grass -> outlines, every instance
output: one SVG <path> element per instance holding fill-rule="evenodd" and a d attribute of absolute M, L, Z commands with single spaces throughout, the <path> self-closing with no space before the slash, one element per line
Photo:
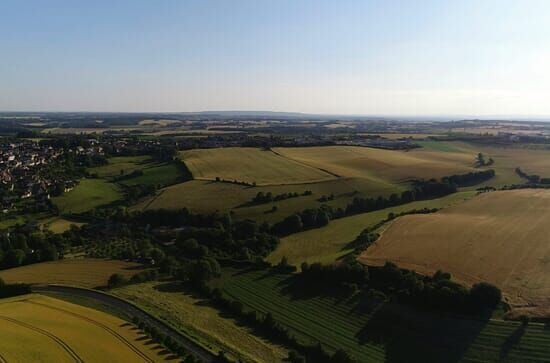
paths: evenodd
<path fill-rule="evenodd" d="M 423 273 L 430 274 L 439 269 L 450 272 L 455 278 L 469 284 L 481 281 L 488 281 L 500 287 L 514 305 L 530 305 L 529 310 L 536 313 L 538 309 L 547 310 L 550 306 L 550 247 L 548 233 L 548 220 L 550 216 L 550 190 L 523 189 L 525 190 L 501 191 L 483 194 L 469 201 L 430 215 L 413 215 L 401 217 L 394 221 L 377 242 L 368 249 L 359 259 L 369 265 L 380 265 L 390 260 L 401 266 Z"/>
<path fill-rule="evenodd" d="M 335 194 L 335 200 L 325 203 L 337 207 L 345 207 L 355 196 L 388 195 L 405 189 L 405 185 L 398 185 L 378 184 L 361 178 L 341 178 L 323 182 L 308 184 L 280 185 L 253 187 L 243 186 L 230 183 L 220 183 L 208 181 L 195 180 L 170 186 L 161 190 L 158 194 L 139 203 L 133 209 L 141 210 L 146 209 L 177 209 L 186 207 L 195 212 L 206 213 L 211 213 L 217 210 L 225 212 L 232 212 L 235 220 L 250 218 L 261 222 L 265 221 L 273 223 L 283 219 L 289 215 L 308 208 L 317 208 L 322 204 L 316 200 L 325 195 Z M 306 190 L 310 190 L 314 193 L 310 196 L 302 196 L 277 202 L 251 206 L 244 206 L 259 192 L 278 194 L 293 192 L 301 194 Z M 270 212 L 273 206 L 277 206 L 276 212 Z"/>
<path fill-rule="evenodd" d="M 129 175 L 135 171 L 142 171 L 143 175 L 121 180 L 121 184 L 128 185 L 135 185 L 139 184 L 150 185 L 170 185 L 182 181 L 183 177 L 182 167 L 174 163 L 170 163 L 166 162 L 162 163 L 155 161 L 148 156 L 131 156 L 127 157 L 113 157 L 108 160 L 108 164 L 87 170 L 92 174 L 96 174 L 99 177 L 113 182 L 115 178 L 121 176 L 121 171 L 123 171 L 123 175 Z"/>
<path fill-rule="evenodd" d="M 544 325 L 531 323 L 526 329 L 521 329 L 518 323 L 493 320 L 486 321 L 463 319 L 457 317 L 424 313 L 401 306 L 389 304 L 371 314 L 360 311 L 354 299 L 336 299 L 326 296 L 305 297 L 288 292 L 288 275 L 267 274 L 263 271 L 243 271 L 226 269 L 224 279 L 219 281 L 225 294 L 242 302 L 246 308 L 264 313 L 271 312 L 275 320 L 287 327 L 300 341 L 315 344 L 319 342 L 330 351 L 340 348 L 344 349 L 361 362 L 443 362 L 518 361 L 545 362 L 550 353 L 550 331 L 545 329 Z"/>
<path fill-rule="evenodd" d="M 195 179 L 208 180 L 213 180 L 217 177 L 228 180 L 236 180 L 261 185 L 294 184 L 308 182 L 314 182 L 334 179 L 334 176 L 316 168 L 282 157 L 271 151 L 254 148 L 222 148 L 218 149 L 205 149 L 184 151 L 179 154 L 181 160 L 185 163 Z"/>
<path fill-rule="evenodd" d="M 122 194 L 115 184 L 99 179 L 81 179 L 78 185 L 73 190 L 58 197 L 52 198 L 52 202 L 57 206 L 62 213 L 82 213 L 95 208 L 112 203 L 118 200 L 122 199 Z"/>
<path fill-rule="evenodd" d="M 216 353 L 222 350 L 236 360 L 239 359 L 244 362 L 270 362 L 281 361 L 288 354 L 284 349 L 254 335 L 252 331 L 238 324 L 234 320 L 222 317 L 217 310 L 209 306 L 207 302 L 184 291 L 175 283 L 163 282 L 152 282 L 127 286 L 111 290 L 111 293 L 134 303 L 178 330 L 184 331 L 195 340 Z"/>
<path fill-rule="evenodd" d="M 294 234 L 281 239 L 277 249 L 268 256 L 267 260 L 272 263 L 278 263 L 283 256 L 287 257 L 289 263 L 297 265 L 305 261 L 310 263 L 316 262 L 331 263 L 352 251 L 348 246 L 364 229 L 377 223 L 387 217 L 390 212 L 398 213 L 414 209 L 431 208 L 440 208 L 461 202 L 465 199 L 472 197 L 476 192 L 458 192 L 441 198 L 423 201 L 418 201 L 377 211 L 355 215 L 331 221 L 328 226 Z"/>
<path fill-rule="evenodd" d="M 148 344 L 146 339 L 142 339 L 140 333 L 122 320 L 104 313 L 49 297 L 38 295 L 28 295 L 20 297 L 0 300 L 0 335 L 4 338 L 0 340 L 0 353 L 4 361 L 47 361 L 51 362 L 80 361 L 112 362 L 119 361 L 140 361 L 146 359 L 157 362 L 164 361 L 166 356 L 160 354 L 160 349 L 153 344 Z"/>
<path fill-rule="evenodd" d="M 109 277 L 114 273 L 119 273 L 129 278 L 141 268 L 139 264 L 116 260 L 98 259 L 86 258 L 88 259 L 69 259 L 33 264 L 0 271 L 0 276 L 5 282 L 10 283 L 22 282 L 32 284 L 60 284 L 90 288 L 106 285 Z"/>

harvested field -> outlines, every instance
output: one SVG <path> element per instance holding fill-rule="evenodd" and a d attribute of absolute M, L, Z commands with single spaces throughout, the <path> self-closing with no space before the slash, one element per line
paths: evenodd
<path fill-rule="evenodd" d="M 20 297 L 0 300 L 0 349 L 2 361 L 13 362 L 155 362 L 164 361 L 168 355 L 160 353 L 163 349 L 154 344 L 147 344 L 148 339 L 140 339 L 142 334 L 124 321 L 104 313 L 49 297 L 38 295 L 26 295 Z"/>
<path fill-rule="evenodd" d="M 96 259 L 88 258 L 86 259 L 67 259 L 33 264 L 0 271 L 0 276 L 6 283 L 14 283 L 21 282 L 31 284 L 61 284 L 73 286 L 92 288 L 106 285 L 109 277 L 114 273 L 119 273 L 129 278 L 134 274 L 139 271 L 141 265 L 134 263 L 116 260 Z"/>
<path fill-rule="evenodd" d="M 405 268 L 412 269 L 425 274 L 431 274 L 439 269 L 450 272 L 455 279 L 470 284 L 480 281 L 487 281 L 493 283 L 501 288 L 513 305 L 533 304 L 542 306 L 550 304 L 550 236 L 548 228 L 548 221 L 550 217 L 550 190 L 526 190 L 502 191 L 483 194 L 469 201 L 430 215 L 413 215 L 401 217 L 394 221 L 377 242 L 361 255 L 360 260 L 369 265 L 381 265 L 388 261 L 392 261 Z"/>
<path fill-rule="evenodd" d="M 473 170 L 475 154 L 459 152 L 439 152 L 434 150 L 416 149 L 405 151 L 386 150 L 362 147 L 340 146 L 329 146 L 327 147 L 280 148 L 275 148 L 274 151 L 290 159 L 345 177 L 357 177 L 385 183 L 405 182 L 411 179 L 423 178 L 427 179 L 440 177 L 453 174 L 463 174 Z"/>
<path fill-rule="evenodd" d="M 242 181 L 259 185 L 293 184 L 328 180 L 336 178 L 332 175 L 320 170 L 280 156 L 271 151 L 254 148 L 221 148 L 217 149 L 205 149 L 184 151 L 180 153 L 180 158 L 187 166 L 195 179 L 214 180 L 218 177 L 222 179 Z"/>
<path fill-rule="evenodd" d="M 418 201 L 367 213 L 360 214 L 331 221 L 327 226 L 298 233 L 282 238 L 276 249 L 268 256 L 267 261 L 275 264 L 279 262 L 282 257 L 287 257 L 289 263 L 299 266 L 302 262 L 315 263 L 313 262 L 331 263 L 354 250 L 349 245 L 363 230 L 385 219 L 389 213 L 399 213 L 415 209 L 430 208 L 441 208 L 460 203 L 473 196 L 476 192 L 458 192 L 445 197 L 423 201 Z"/>

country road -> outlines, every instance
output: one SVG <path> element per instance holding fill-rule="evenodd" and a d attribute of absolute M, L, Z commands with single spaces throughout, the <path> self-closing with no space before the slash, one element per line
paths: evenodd
<path fill-rule="evenodd" d="M 188 352 L 192 354 L 197 358 L 204 362 L 216 362 L 216 356 L 191 340 L 168 325 L 132 304 L 122 299 L 102 292 L 86 289 L 74 287 L 54 285 L 36 285 L 32 287 L 32 291 L 36 293 L 46 293 L 50 292 L 55 293 L 82 297 L 99 301 L 114 308 L 114 309 L 124 311 L 125 314 L 138 318 L 149 326 L 153 326 L 161 333 L 170 337 L 184 347 Z"/>

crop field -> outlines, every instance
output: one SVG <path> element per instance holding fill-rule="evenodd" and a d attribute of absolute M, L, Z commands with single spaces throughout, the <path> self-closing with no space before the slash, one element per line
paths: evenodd
<path fill-rule="evenodd" d="M 276 222 L 292 214 L 307 208 L 316 208 L 323 204 L 318 201 L 320 197 L 334 194 L 335 200 L 324 203 L 336 207 L 343 207 L 357 196 L 387 195 L 404 190 L 405 186 L 399 185 L 378 184 L 359 178 L 342 178 L 333 180 L 309 184 L 278 185 L 251 187 L 234 184 L 199 180 L 195 180 L 177 184 L 164 188 L 155 195 L 139 203 L 131 209 L 137 210 L 152 209 L 177 209 L 186 207 L 195 212 L 211 213 L 217 210 L 225 212 L 234 211 L 233 219 L 239 219 L 251 218 L 259 221 Z M 258 192 L 278 194 L 295 192 L 300 194 L 307 190 L 314 192 L 311 196 L 302 196 L 275 202 L 257 205 L 247 205 Z M 277 210 L 273 212 L 271 210 L 272 206 L 277 206 Z"/>
<path fill-rule="evenodd" d="M 121 199 L 123 195 L 115 184 L 99 179 L 81 179 L 78 185 L 73 190 L 58 197 L 53 197 L 52 201 L 59 209 L 63 213 L 82 213 L 97 207 L 109 204 Z"/>
<path fill-rule="evenodd" d="M 354 300 L 340 300 L 324 296 L 302 297 L 286 292 L 288 275 L 267 274 L 263 271 L 244 271 L 227 269 L 222 283 L 224 293 L 234 299 L 240 300 L 245 307 L 263 313 L 271 312 L 275 320 L 287 327 L 299 340 L 313 344 L 320 342 L 328 351 L 343 348 L 361 362 L 447 362 L 514 361 L 545 362 L 550 354 L 550 332 L 541 324 L 531 323 L 524 330 L 518 323 L 494 320 L 482 321 L 410 311 L 406 307 L 389 305 L 383 307 L 372 315 L 361 312 Z"/>
<path fill-rule="evenodd" d="M 124 175 L 129 175 L 135 171 L 142 171 L 143 175 L 133 177 L 121 180 L 121 184 L 130 185 L 142 184 L 147 185 L 170 185 L 182 181 L 183 175 L 181 167 L 174 163 L 160 163 L 153 160 L 147 156 L 133 156 L 129 157 L 115 157 L 108 159 L 108 164 L 87 170 L 93 174 L 97 174 L 98 177 L 112 181 L 117 177 Z"/>
<path fill-rule="evenodd" d="M 274 151 L 290 159 L 345 177 L 358 177 L 386 183 L 404 182 L 410 179 L 440 177 L 453 174 L 462 174 L 473 170 L 475 153 L 439 152 L 434 150 L 420 149 L 415 149 L 408 151 L 400 151 L 348 146 L 329 146 L 327 147 L 280 148 L 275 148 Z"/>
<path fill-rule="evenodd" d="M 218 310 L 208 305 L 206 301 L 185 292 L 173 283 L 151 282 L 114 289 L 111 293 L 134 303 L 178 330 L 185 331 L 187 335 L 192 337 L 202 345 L 216 353 L 221 350 L 236 359 L 246 362 L 272 362 L 281 361 L 288 354 L 284 349 L 254 335 L 252 331 L 232 320 L 221 316 Z"/>
<path fill-rule="evenodd" d="M 205 149 L 184 151 L 180 153 L 180 158 L 187 166 L 195 179 L 213 180 L 217 177 L 228 180 L 235 180 L 262 185 L 291 184 L 329 180 L 336 177 L 323 171 L 280 156 L 271 151 L 254 148 L 221 148 L 219 149 Z"/>
<path fill-rule="evenodd" d="M 140 265 L 136 263 L 127 262 L 116 260 L 96 259 L 88 258 L 86 259 L 66 259 L 55 261 L 33 264 L 0 271 L 0 276 L 6 283 L 14 283 L 21 282 L 31 284 L 60 284 L 90 288 L 106 285 L 109 277 L 114 273 L 120 273 L 128 278 L 140 270 Z"/>
<path fill-rule="evenodd" d="M 142 335 L 122 320 L 101 312 L 49 297 L 38 295 L 27 295 L 20 297 L 0 300 L 0 354 L 2 362 L 131 362 L 160 362 L 168 358 L 156 344 L 147 344 L 148 339 L 141 339 Z"/>
<path fill-rule="evenodd" d="M 550 190 L 523 189 L 525 190 L 501 191 L 483 194 L 469 201 L 430 215 L 411 215 L 398 218 L 385 230 L 380 239 L 361 255 L 360 260 L 369 265 L 380 265 L 390 260 L 403 267 L 430 274 L 439 269 L 450 272 L 457 280 L 470 284 L 480 281 L 487 281 L 499 286 L 512 304 L 550 305 L 550 236 L 548 232 L 548 221 L 550 217 Z"/>
<path fill-rule="evenodd" d="M 413 202 L 372 212 L 360 214 L 331 221 L 327 226 L 298 233 L 282 238 L 276 250 L 269 255 L 267 260 L 274 264 L 279 262 L 283 256 L 287 257 L 289 263 L 299 265 L 305 261 L 309 263 L 318 262 L 330 264 L 353 250 L 348 246 L 364 229 L 385 219 L 389 213 L 399 213 L 415 209 L 430 208 L 441 208 L 460 203 L 474 196 L 476 192 L 459 192 L 440 198 Z"/>

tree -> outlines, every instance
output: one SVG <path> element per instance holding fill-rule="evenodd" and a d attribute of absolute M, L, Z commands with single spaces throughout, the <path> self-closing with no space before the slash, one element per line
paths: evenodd
<path fill-rule="evenodd" d="M 5 257 L 6 263 L 8 267 L 14 267 L 21 266 L 23 263 L 25 259 L 26 255 L 24 251 L 20 249 L 9 250 Z"/>
<path fill-rule="evenodd" d="M 117 287 L 123 285 L 126 281 L 125 277 L 122 275 L 118 273 L 116 273 L 111 275 L 108 281 L 108 287 L 111 288 Z"/>
<path fill-rule="evenodd" d="M 152 248 L 149 252 L 150 256 L 155 262 L 155 264 L 157 264 L 163 261 L 165 257 L 165 254 L 161 249 L 157 248 Z"/>
<path fill-rule="evenodd" d="M 492 309 L 496 308 L 501 301 L 502 297 L 501 291 L 493 285 L 485 282 L 481 282 L 473 285 L 470 291 L 470 298 L 474 306 L 479 309 Z"/>

